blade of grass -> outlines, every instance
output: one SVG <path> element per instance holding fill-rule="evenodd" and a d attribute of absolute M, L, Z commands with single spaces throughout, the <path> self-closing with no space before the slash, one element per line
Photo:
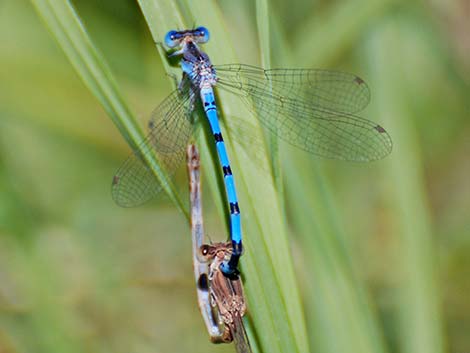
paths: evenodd
<path fill-rule="evenodd" d="M 292 156 L 286 160 L 285 166 L 287 185 L 304 185 L 304 188 L 288 187 L 287 194 L 290 200 L 293 223 L 297 230 L 308 273 L 304 273 L 307 299 L 306 305 L 310 326 L 311 343 L 315 350 L 322 352 L 332 352 L 344 351 L 362 353 L 376 353 L 385 351 L 384 345 L 377 320 L 370 306 L 367 294 L 353 270 L 353 265 L 339 217 L 336 211 L 330 190 L 322 171 L 309 156 Z M 301 166 L 306 171 L 300 171 Z"/>
<path fill-rule="evenodd" d="M 256 0 L 256 17 L 258 32 L 258 40 L 260 48 L 260 52 L 261 64 L 264 69 L 271 69 L 271 51 L 270 18 L 269 3 L 265 0 Z M 282 178 L 280 158 L 279 143 L 276 132 L 274 131 L 266 133 L 269 145 L 271 166 L 276 187 L 279 194 L 279 199 L 284 200 L 283 182 Z"/>
<path fill-rule="evenodd" d="M 119 91 L 117 85 L 109 67 L 104 58 L 90 39 L 80 18 L 70 2 L 65 0 L 31 0 L 38 13 L 62 49 L 84 83 L 98 100 L 124 137 L 133 149 L 138 149 L 139 143 L 145 139 L 142 132 Z M 146 155 L 148 164 L 170 198 L 176 205 L 189 221 L 189 215 L 184 202 L 180 198 L 176 189 L 167 174 L 154 155 Z"/>
<path fill-rule="evenodd" d="M 390 197 L 393 213 L 398 245 L 396 258 L 400 260 L 395 271 L 401 279 L 397 299 L 399 340 L 402 352 L 425 353 L 444 353 L 444 343 L 435 268 L 436 258 L 432 233 L 432 228 L 425 189 L 419 141 L 413 122 L 421 118 L 415 115 L 405 101 L 416 92 L 407 89 L 407 74 L 403 68 L 407 56 L 422 55 L 417 49 L 415 54 L 408 51 L 416 49 L 416 25 L 398 17 L 382 22 L 368 44 L 368 54 L 374 85 L 377 89 L 376 106 L 380 116 L 384 117 L 387 125 L 394 134 L 396 148 L 388 161 L 388 172 L 391 182 L 391 193 Z"/>
<path fill-rule="evenodd" d="M 264 174 L 263 170 L 269 170 L 268 152 L 263 149 L 263 160 L 256 162 L 261 164 L 253 165 L 250 152 L 230 138 L 231 124 L 229 117 L 239 119 L 251 125 L 256 124 L 245 109 L 234 98 L 218 92 L 226 118 L 224 135 L 231 160 L 240 197 L 240 204 L 242 215 L 245 247 L 246 251 L 242 262 L 250 313 L 261 352 L 309 352 L 305 325 L 287 240 L 279 200 L 272 182 L 272 176 Z M 213 1 L 188 3 L 186 13 L 211 30 L 212 40 L 204 46 L 214 63 L 228 63 L 237 61 L 230 45 L 230 38 L 225 27 L 225 23 L 220 10 Z M 139 0 L 140 4 L 152 33 L 157 33 L 160 37 L 172 27 L 163 28 L 169 23 L 173 24 L 180 15 L 167 8 L 168 12 L 159 14 L 152 13 L 164 7 L 166 1 L 160 0 L 145 1 Z M 263 132 L 257 124 L 253 133 L 259 140 L 263 142 Z M 159 15 L 165 19 L 160 22 L 152 21 Z M 213 188 L 214 182 L 208 184 Z M 201 149 L 204 157 L 204 149 Z"/>
<path fill-rule="evenodd" d="M 304 274 L 307 313 L 309 321 L 310 342 L 315 351 L 328 352 L 344 351 L 361 353 L 370 352 L 386 352 L 379 324 L 363 284 L 359 280 L 353 269 L 352 257 L 346 245 L 344 228 L 337 212 L 331 191 L 318 160 L 304 153 L 290 148 L 284 163 L 284 168 L 287 184 L 291 186 L 286 194 L 291 206 L 290 211 L 293 223 L 298 233 L 308 273 Z M 297 67 L 303 63 L 316 63 L 327 62 L 328 58 L 341 52 L 347 42 L 344 37 L 336 35 L 330 38 L 325 32 L 329 29 L 345 34 L 358 33 L 371 18 L 362 15 L 344 22 L 336 20 L 336 11 L 331 11 L 332 17 L 321 20 L 316 16 L 305 21 L 312 26 L 308 39 L 304 35 L 297 45 L 294 51 L 290 51 L 279 25 L 273 26 L 274 31 L 273 35 L 276 39 L 276 57 L 279 65 Z M 352 1 L 341 5 L 347 9 L 356 2 Z M 276 25 L 276 14 L 270 13 Z M 369 16 L 375 15 L 376 11 L 370 11 Z M 309 24 L 301 27 L 305 29 Z"/>
<path fill-rule="evenodd" d="M 313 13 L 311 18 L 306 19 L 303 23 L 297 30 L 297 34 L 292 36 L 293 43 L 292 48 L 292 56 L 296 58 L 297 66 L 302 67 L 306 65 L 311 65 L 315 66 L 330 62 L 333 59 L 341 52 L 338 49 L 346 50 L 351 43 L 355 41 L 362 31 L 370 24 L 373 19 L 378 17 L 398 0 L 348 0 L 350 1 L 334 3 L 325 13 L 322 13 L 320 17 L 317 13 Z M 308 32 L 308 36 L 304 35 Z"/>

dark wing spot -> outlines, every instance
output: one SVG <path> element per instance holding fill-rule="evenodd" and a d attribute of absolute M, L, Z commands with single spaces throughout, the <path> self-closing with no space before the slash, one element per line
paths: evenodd
<path fill-rule="evenodd" d="M 365 82 L 364 80 L 359 77 L 356 76 L 354 80 L 354 82 L 358 84 L 359 85 L 364 84 Z"/>
<path fill-rule="evenodd" d="M 375 126 L 375 129 L 380 133 L 385 133 L 386 131 L 384 128 L 379 125 Z"/>

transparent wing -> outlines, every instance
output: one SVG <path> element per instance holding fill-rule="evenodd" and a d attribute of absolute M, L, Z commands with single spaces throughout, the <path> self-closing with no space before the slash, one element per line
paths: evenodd
<path fill-rule="evenodd" d="M 284 97 L 307 100 L 313 105 L 319 108 L 323 108 L 346 113 L 355 113 L 364 109 L 368 104 L 370 100 L 370 92 L 366 83 L 358 76 L 348 73 L 330 70 L 314 69 L 273 69 L 267 70 L 254 66 L 239 64 L 224 65 L 215 66 L 216 73 L 225 82 L 229 82 L 236 85 L 247 80 L 260 86 L 271 85 L 277 92 L 281 92 Z"/>
<path fill-rule="evenodd" d="M 233 317 L 233 321 L 230 327 L 233 338 L 236 348 L 237 353 L 252 353 L 252 351 L 246 331 L 243 322 L 242 318 L 236 312 Z"/>
<path fill-rule="evenodd" d="M 220 87 L 240 96 L 267 129 L 289 143 L 313 154 L 328 158 L 362 162 L 380 159 L 391 153 L 392 143 L 390 137 L 383 127 L 373 122 L 354 115 L 350 112 L 361 110 L 369 102 L 369 91 L 364 83 L 355 83 L 353 75 L 321 70 L 293 69 L 265 70 L 243 65 L 223 66 L 225 71 L 217 67 Z M 328 81 L 327 77 L 336 78 Z"/>
<path fill-rule="evenodd" d="M 154 153 L 162 166 L 170 176 L 184 160 L 186 147 L 193 130 L 193 125 L 191 119 L 195 96 L 193 91 L 189 89 L 188 83 L 184 89 L 177 89 L 164 100 L 153 112 L 149 124 L 149 134 L 134 152 L 128 158 L 118 170 L 113 179 L 112 188 L 112 196 L 116 203 L 123 207 L 132 207 L 137 206 L 153 198 L 162 190 L 162 186 L 146 163 L 146 156 Z"/>

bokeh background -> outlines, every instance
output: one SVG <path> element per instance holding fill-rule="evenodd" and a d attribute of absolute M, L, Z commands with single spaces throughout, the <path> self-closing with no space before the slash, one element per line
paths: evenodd
<path fill-rule="evenodd" d="M 311 352 L 368 351 L 360 346 L 376 347 L 375 352 L 470 352 L 470 191 L 470 4 L 465 1 L 438 2 L 358 0 L 338 1 L 270 0 L 272 66 L 322 67 L 353 72 L 365 79 L 373 92 L 370 107 L 362 114 L 386 127 L 394 141 L 394 150 L 388 159 L 364 165 L 320 160 L 281 144 L 285 206 L 290 243 L 302 299 Z M 231 352 L 233 347 L 210 345 L 197 306 L 191 266 L 189 229 L 184 218 L 165 196 L 138 209 L 121 209 L 113 203 L 109 189 L 113 174 L 130 150 L 95 98 L 89 92 L 42 23 L 32 5 L 24 0 L 0 1 L 0 352 Z M 130 0 L 74 0 L 74 4 L 91 37 L 109 63 L 120 89 L 143 126 L 151 111 L 172 89 L 137 3 Z M 218 4 L 238 55 L 246 63 L 259 64 L 259 48 L 254 4 L 250 1 L 219 0 Z M 207 187 L 204 196 L 206 230 L 213 240 L 220 240 L 225 228 Z M 184 167 L 175 177 L 179 189 L 186 190 Z"/>

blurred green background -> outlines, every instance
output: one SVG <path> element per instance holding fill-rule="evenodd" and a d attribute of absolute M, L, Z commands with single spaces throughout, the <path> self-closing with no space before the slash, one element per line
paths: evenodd
<path fill-rule="evenodd" d="M 354 72 L 366 80 L 372 91 L 371 105 L 362 115 L 385 125 L 394 142 L 393 154 L 383 161 L 363 165 L 318 159 L 280 144 L 288 234 L 303 306 L 311 352 L 470 352 L 470 112 L 470 7 L 466 1 L 440 2 L 357 0 L 342 1 L 270 0 L 272 66 L 319 67 Z M 136 209 L 122 209 L 114 204 L 110 194 L 111 177 L 130 151 L 123 138 L 78 76 L 40 20 L 32 5 L 24 0 L 0 1 L 0 352 L 231 352 L 233 347 L 210 345 L 197 306 L 191 264 L 191 246 L 187 221 L 165 197 Z M 92 39 L 110 65 L 123 95 L 143 127 L 154 107 L 170 92 L 171 86 L 137 3 L 130 0 L 73 1 Z M 238 56 L 244 63 L 259 64 L 259 47 L 254 2 L 221 0 L 217 4 Z M 214 241 L 223 239 L 224 223 L 217 212 L 209 188 L 205 188 L 204 202 L 206 231 Z M 175 177 L 179 189 L 186 190 L 184 167 Z"/>

